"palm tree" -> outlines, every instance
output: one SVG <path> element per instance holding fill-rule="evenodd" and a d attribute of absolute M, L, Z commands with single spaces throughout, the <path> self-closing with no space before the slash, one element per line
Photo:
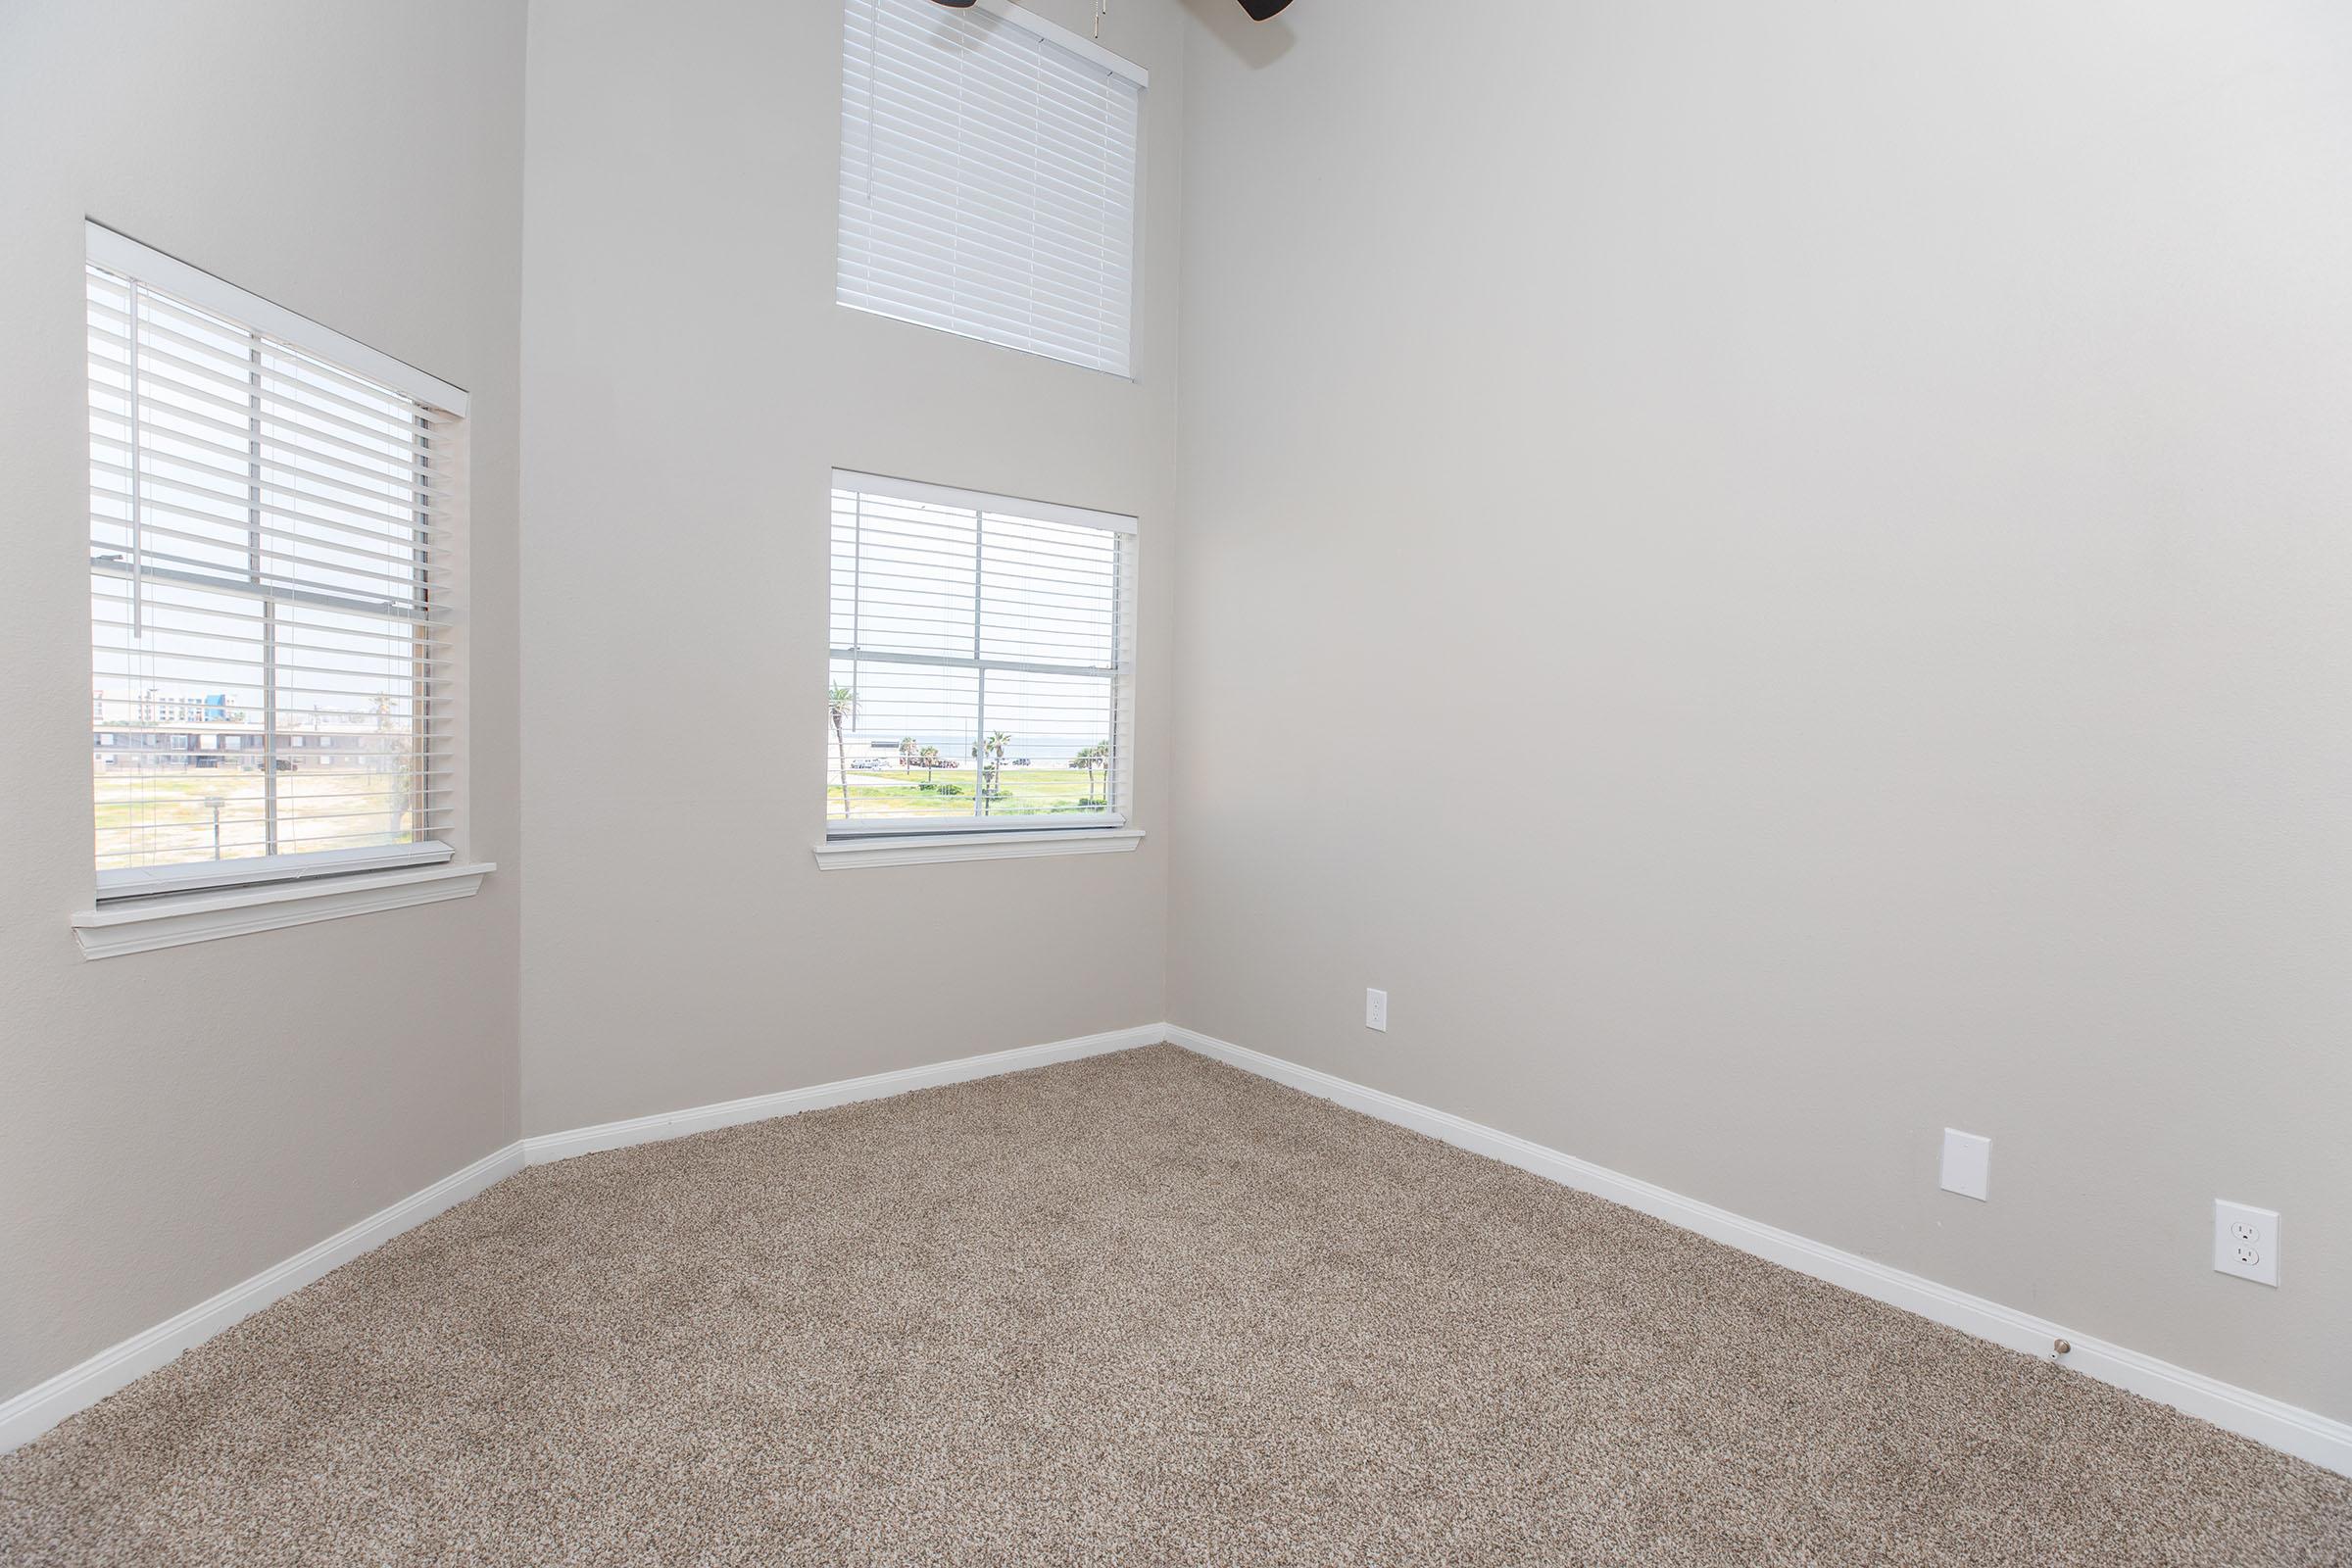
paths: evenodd
<path fill-rule="evenodd" d="M 1083 749 L 1073 756 L 1068 765 L 1073 768 L 1084 767 L 1088 773 L 1087 800 L 1091 802 L 1096 799 L 1095 782 L 1097 770 L 1107 768 L 1110 749 L 1109 742 L 1105 742 Z"/>
<path fill-rule="evenodd" d="M 933 782 L 933 771 L 944 760 L 936 747 L 925 746 L 921 748 L 914 760 L 915 765 L 919 765 L 925 771 L 925 787 L 930 787 Z"/>
<path fill-rule="evenodd" d="M 912 737 L 906 737 L 900 742 L 899 755 L 902 770 L 910 770 L 916 765 L 917 752 L 917 741 Z"/>
<path fill-rule="evenodd" d="M 836 744 L 844 818 L 851 814 L 850 793 L 846 762 L 845 715 L 857 699 L 853 688 L 836 684 L 829 687 L 829 716 Z"/>
<path fill-rule="evenodd" d="M 981 750 L 984 759 L 990 759 L 983 783 L 983 799 L 1002 798 L 1001 776 L 1004 760 L 1012 737 L 1003 732 L 993 732 L 985 740 Z"/>

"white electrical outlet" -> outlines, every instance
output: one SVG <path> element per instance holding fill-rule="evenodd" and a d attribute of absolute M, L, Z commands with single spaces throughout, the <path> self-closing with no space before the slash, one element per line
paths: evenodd
<path fill-rule="evenodd" d="M 2217 1271 L 2274 1287 L 2278 1285 L 2280 1216 L 2277 1211 L 2217 1200 L 2215 1203 L 2214 1246 L 2214 1267 Z"/>
<path fill-rule="evenodd" d="M 1384 990 L 1368 989 L 1366 993 L 1365 1015 L 1365 1026 L 1373 1030 L 1385 1032 L 1388 1027 L 1388 995 Z"/>
<path fill-rule="evenodd" d="M 1990 1139 L 1946 1128 L 1943 1137 L 1939 1183 L 1942 1189 L 1979 1200 L 1988 1200 Z"/>

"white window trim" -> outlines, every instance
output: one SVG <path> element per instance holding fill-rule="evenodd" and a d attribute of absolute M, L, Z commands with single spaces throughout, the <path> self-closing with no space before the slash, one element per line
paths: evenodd
<path fill-rule="evenodd" d="M 887 495 L 891 499 L 931 504 L 959 510 L 983 505 L 993 511 L 1017 512 L 1021 517 L 1041 521 L 1058 522 L 1138 537 L 1141 522 L 1131 515 L 990 492 L 913 480 L 851 469 L 832 469 L 832 488 Z"/>
<path fill-rule="evenodd" d="M 202 862 L 97 872 L 96 906 L 69 918 L 86 960 L 472 896 L 495 862 L 455 863 L 455 847 L 437 839 L 387 848 L 261 857 L 238 862 Z M 93 220 L 85 220 L 85 260 L 377 382 L 462 420 L 470 417 L 470 393 L 378 350 Z"/>
<path fill-rule="evenodd" d="M 1097 828 L 1092 829 L 832 839 L 816 844 L 813 851 L 818 867 L 825 870 L 862 869 L 969 860 L 1128 853 L 1140 848 L 1146 832 L 1131 828 Z"/>
<path fill-rule="evenodd" d="M 1131 826 L 1127 810 L 1096 814 L 920 820 L 825 822 L 813 851 L 819 868 L 833 870 L 985 859 L 1132 852 L 1140 847 L 1145 831 Z M 1140 520 L 1132 515 L 906 479 L 838 467 L 831 474 L 831 489 L 860 491 L 956 508 L 1018 509 L 1019 515 L 1116 532 L 1131 541 L 1140 539 Z M 1137 658 L 1130 647 L 1125 672 L 1130 695 L 1138 693 Z"/>
<path fill-rule="evenodd" d="M 1115 53 L 1089 37 L 1008 0 L 973 0 L 977 8 L 995 15 L 1038 35 L 1049 39 L 1069 52 L 1132 82 L 1140 88 L 1149 88 L 1150 73 L 1146 67 Z"/>
<path fill-rule="evenodd" d="M 276 885 L 121 902 L 72 915 L 71 923 L 85 959 L 99 959 L 471 896 L 497 865 L 489 861 L 314 878 Z"/>
<path fill-rule="evenodd" d="M 1035 814 L 981 818 L 969 816 L 926 819 L 895 818 L 854 820 L 848 823 L 827 818 L 826 837 L 834 841 L 871 838 L 958 837 L 982 838 L 1009 834 L 1036 834 L 1049 831 L 1095 833 L 1128 827 L 1130 821 L 1124 812 L 1055 812 L 1049 815 Z"/>
<path fill-rule="evenodd" d="M 336 851 L 293 853 L 221 861 L 206 860 L 102 870 L 98 874 L 97 898 L 101 906 L 120 901 L 199 892 L 231 892 L 254 886 L 446 863 L 456 858 L 450 845 L 436 840 L 404 845 Z"/>
<path fill-rule="evenodd" d="M 87 261 L 122 274 L 363 375 L 407 396 L 461 418 L 470 416 L 468 392 L 260 296 L 97 223 L 84 220 Z"/>

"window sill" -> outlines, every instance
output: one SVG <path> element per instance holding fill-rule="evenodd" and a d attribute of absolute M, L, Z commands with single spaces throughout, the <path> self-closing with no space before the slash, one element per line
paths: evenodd
<path fill-rule="evenodd" d="M 823 841 L 813 848 L 816 860 L 821 869 L 838 870 L 967 860 L 1076 855 L 1133 853 L 1146 836 L 1141 829 L 1089 829 L 1052 832 L 1008 832 Z"/>
<path fill-rule="evenodd" d="M 208 894 L 175 895 L 107 906 L 74 914 L 70 920 L 85 959 L 97 959 L 472 896 L 495 864 L 476 862 L 350 875 Z"/>

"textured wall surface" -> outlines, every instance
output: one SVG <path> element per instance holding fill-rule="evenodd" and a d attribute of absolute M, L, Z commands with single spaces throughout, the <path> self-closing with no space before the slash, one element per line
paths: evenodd
<path fill-rule="evenodd" d="M 525 288 L 526 810 L 538 868 L 523 931 L 524 1124 L 538 1134 L 1157 1020 L 1163 992 L 1174 458 L 1176 273 L 1184 17 L 1175 6 L 1120 6 L 1103 42 L 1148 66 L 1137 379 L 1132 382 L 845 309 L 834 302 L 841 101 L 841 8 L 729 0 L 682 8 L 566 0 L 531 8 Z M 828 474 L 836 466 L 1139 515 L 1142 535 L 1137 854 L 820 873 L 829 560 Z M 1093 7 L 1064 0 L 1041 10 L 1082 27 Z"/>
<path fill-rule="evenodd" d="M 2350 1417 L 2352 952 L 2352 16 L 2333 4 L 1587 4 L 1350 0 L 1252 30 L 1205 2 L 1188 64 L 1182 581 L 1170 993 L 1174 1020 L 1487 1122 L 1719 1204 L 2334 1415 Z M 2210 1201 L 2218 1195 L 2285 1211 L 2282 1287 L 2271 1292 L 2209 1271 Z M 1937 1193 L 1936 1146 L 1945 1124 L 1993 1138 L 1990 1204 Z M 1390 1033 L 1360 1027 L 1366 986 L 1391 990 Z"/>
<path fill-rule="evenodd" d="M 519 898 L 516 581 L 522 6 L 474 0 L 326 6 L 290 1 L 7 0 L 0 14 L 0 536 L 10 602 L 0 639 L 0 1396 L 17 1392 L 284 1258 L 512 1141 L 519 1124 L 515 1053 Z M 82 959 L 66 921 L 94 899 L 89 754 L 88 461 L 82 271 L 86 216 L 469 390 L 472 400 L 467 856 L 502 865 L 476 898 L 96 962 Z"/>
<path fill-rule="evenodd" d="M 258 1271 L 514 1139 L 1167 1017 L 1495 1125 L 1693 1196 L 2333 1415 L 2352 1416 L 2341 1303 L 2352 1297 L 2352 1003 L 2340 976 L 2352 929 L 2352 19 L 2324 4 L 1655 5 L 1490 0 L 1471 24 L 1406 0 L 1312 0 L 1254 29 L 1224 0 L 1119 0 L 1103 41 L 1149 66 L 1137 379 L 1130 383 L 837 308 L 838 6 L 536 0 L 513 3 L 11 2 L 0 24 L 0 526 L 13 593 L 0 652 L 0 1394 L 14 1393 Z M 470 389 L 474 402 L 469 855 L 503 867 L 473 899 L 88 965 L 65 925 L 90 900 L 80 223 L 89 216 Z M 819 873 L 827 483 L 834 466 L 1139 514 L 1144 532 L 1138 855 Z M 2286 1211 L 2280 1290 L 2208 1271 L 2214 1196 Z M 1994 1139 L 1989 1205 L 1935 1190 L 1943 1125 Z M 1392 992 L 1391 1032 L 1361 1029 L 1363 988 Z M 1079 27 L 1085 0 L 1035 0 Z"/>

